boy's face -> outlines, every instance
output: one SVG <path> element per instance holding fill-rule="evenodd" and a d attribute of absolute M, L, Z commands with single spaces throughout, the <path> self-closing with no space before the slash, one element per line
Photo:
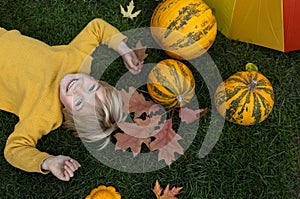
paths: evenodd
<path fill-rule="evenodd" d="M 94 106 L 95 102 L 95 95 L 97 95 L 99 99 L 103 102 L 105 101 L 104 97 L 105 95 L 105 91 L 103 87 L 99 83 L 99 81 L 88 75 L 83 73 L 79 73 L 75 74 L 68 74 L 63 77 L 60 82 L 60 99 L 65 108 L 69 110 L 74 113 L 83 111 L 87 111 L 88 107 Z"/>

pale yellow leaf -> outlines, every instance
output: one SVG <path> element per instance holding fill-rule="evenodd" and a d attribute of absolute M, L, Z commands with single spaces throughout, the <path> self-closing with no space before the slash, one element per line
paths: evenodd
<path fill-rule="evenodd" d="M 120 5 L 120 9 L 121 13 L 123 16 L 124 17 L 132 19 L 135 17 L 137 17 L 138 14 L 140 14 L 141 10 L 139 10 L 133 13 L 133 10 L 135 6 L 134 7 L 134 3 L 133 0 L 131 0 L 131 1 L 127 7 L 127 11 L 126 12 L 122 5 Z"/>

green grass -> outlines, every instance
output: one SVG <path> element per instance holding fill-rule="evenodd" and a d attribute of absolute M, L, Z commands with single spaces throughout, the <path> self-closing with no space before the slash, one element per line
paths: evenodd
<path fill-rule="evenodd" d="M 300 156 L 299 152 L 300 144 L 300 88 L 300 51 L 288 53 L 283 53 L 257 46 L 227 39 L 218 32 L 216 40 L 209 53 L 218 67 L 224 80 L 237 71 L 244 70 L 244 65 L 248 62 L 252 62 L 258 65 L 259 69 L 272 82 L 275 92 L 275 107 L 267 120 L 260 124 L 248 127 L 239 126 L 226 122 L 220 139 L 209 155 L 200 160 L 197 155 L 204 138 L 210 119 L 209 113 L 199 121 L 200 127 L 194 141 L 182 157 L 170 166 L 157 171 L 140 174 L 122 172 L 108 167 L 95 159 L 86 149 L 79 139 L 75 138 L 67 131 L 62 128 L 55 130 L 39 142 L 38 148 L 53 154 L 62 154 L 69 155 L 78 160 L 82 164 L 82 168 L 77 171 L 75 177 L 69 182 L 61 182 L 51 175 L 44 175 L 24 172 L 14 168 L 5 161 L 3 154 L 6 139 L 13 130 L 18 118 L 11 114 L 0 111 L 0 127 L 1 131 L 0 144 L 0 198 L 84 198 L 95 187 L 101 184 L 115 186 L 125 199 L 150 199 L 155 197 L 151 190 L 157 178 L 163 187 L 169 183 L 173 186 L 180 186 L 185 187 L 178 197 L 183 199 L 218 198 L 300 198 Z M 119 11 L 119 4 L 126 6 L 130 0 L 113 1 L 109 0 L 64 0 L 60 1 L 52 0 L 1 0 L 0 5 L 0 26 L 9 29 L 18 29 L 24 34 L 41 40 L 51 45 L 68 44 L 91 19 L 98 17 L 105 19 L 122 31 L 149 26 L 150 17 L 158 1 L 150 0 L 136 0 L 136 9 L 142 9 L 142 13 L 135 20 L 129 20 L 122 17 Z M 112 82 L 126 70 L 119 70 L 121 61 L 117 60 L 103 77 Z M 149 57 L 146 62 L 157 62 L 167 56 L 162 52 L 155 50 L 149 50 Z M 198 96 L 202 101 L 200 105 L 210 107 L 210 100 L 205 85 Z M 197 81 L 202 78 L 196 73 L 195 77 Z"/>

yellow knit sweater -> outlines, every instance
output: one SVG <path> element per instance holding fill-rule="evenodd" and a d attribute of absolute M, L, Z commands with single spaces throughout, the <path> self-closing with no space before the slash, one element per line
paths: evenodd
<path fill-rule="evenodd" d="M 18 116 L 19 120 L 15 127 L 14 131 L 9 137 L 7 141 L 4 153 L 6 160 L 15 167 L 30 172 L 48 173 L 41 170 L 41 165 L 43 161 L 50 156 L 48 153 L 42 152 L 35 148 L 39 139 L 44 135 L 57 128 L 62 124 L 63 116 L 61 111 L 62 107 L 59 97 L 59 84 L 62 77 L 68 73 L 84 72 L 88 73 L 90 70 L 90 63 L 89 61 L 86 68 L 82 67 L 85 60 L 90 60 L 90 55 L 95 48 L 101 43 L 107 45 L 111 48 L 116 49 L 120 42 L 125 39 L 124 35 L 120 34 L 118 30 L 101 19 L 93 19 L 69 45 L 59 46 L 50 46 L 38 40 L 21 35 L 18 31 L 14 30 L 8 31 L 0 27 L 0 96 L 0 109 L 10 112 Z"/>

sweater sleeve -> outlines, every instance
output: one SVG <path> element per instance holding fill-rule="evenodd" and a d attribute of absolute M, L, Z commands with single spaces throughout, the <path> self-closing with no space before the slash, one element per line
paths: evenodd
<path fill-rule="evenodd" d="M 116 50 L 116 49 L 121 41 L 123 41 L 127 39 L 127 37 L 120 33 L 116 28 L 105 21 L 101 19 L 97 18 L 88 23 L 87 25 L 74 39 L 69 45 L 73 46 L 86 54 L 91 54 L 94 49 L 100 44 L 104 44 L 113 49 Z"/>
<path fill-rule="evenodd" d="M 36 147 L 36 145 L 39 139 L 48 132 L 46 127 L 49 126 L 45 120 L 37 119 L 30 118 L 22 121 L 19 121 L 15 128 L 14 132 L 8 137 L 4 151 L 4 155 L 7 161 L 13 166 L 22 170 L 29 172 L 47 173 L 49 172 L 42 171 L 41 166 L 42 162 L 46 159 L 52 155 L 47 154 L 49 153 L 39 151 Z M 45 130 L 39 130 L 43 128 Z"/>

